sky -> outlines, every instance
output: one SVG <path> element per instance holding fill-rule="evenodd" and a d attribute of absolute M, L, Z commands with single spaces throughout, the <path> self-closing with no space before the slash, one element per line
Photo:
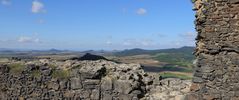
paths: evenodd
<path fill-rule="evenodd" d="M 119 50 L 135 48 L 152 49 L 177 48 L 184 46 L 194 46 L 196 34 L 194 27 L 194 12 L 192 9 L 193 4 L 188 0 L 0 0 L 0 48 L 29 49 L 49 49 L 53 48 L 57 49 L 78 50 Z"/>

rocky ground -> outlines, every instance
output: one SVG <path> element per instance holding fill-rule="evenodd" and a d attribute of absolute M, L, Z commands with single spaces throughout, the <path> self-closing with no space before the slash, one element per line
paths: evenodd
<path fill-rule="evenodd" d="M 1 62 L 0 67 L 0 99 L 28 99 L 32 100 L 39 99 L 65 99 L 69 100 L 73 99 L 82 100 L 146 100 L 182 100 L 189 90 L 190 85 L 191 81 L 186 80 L 174 79 L 160 79 L 160 76 L 151 76 L 144 72 L 143 68 L 138 64 L 128 64 L 118 63 L 110 61 L 104 60 L 88 61 L 80 61 L 76 59 L 72 60 L 68 60 L 62 61 L 47 59 L 24 60 L 18 59 L 14 59 L 3 62 Z"/>

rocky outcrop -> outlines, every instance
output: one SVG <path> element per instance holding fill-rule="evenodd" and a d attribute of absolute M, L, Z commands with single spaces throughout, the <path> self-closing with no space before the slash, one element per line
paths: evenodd
<path fill-rule="evenodd" d="M 196 19 L 195 23 L 196 25 L 196 29 L 198 33 L 197 40 L 197 46 L 195 54 L 197 58 L 196 66 L 193 81 L 191 88 L 191 94 L 186 97 L 190 100 L 212 100 L 216 99 L 225 100 L 239 100 L 239 89 L 238 91 L 239 83 L 239 76 L 238 78 L 239 70 L 239 0 L 194 0 L 195 5 L 194 10 L 196 10 Z"/>
<path fill-rule="evenodd" d="M 28 99 L 56 99 L 60 98 L 65 99 L 85 99 L 100 100 L 98 99 L 107 100 L 115 99 L 126 100 L 130 100 L 134 98 L 139 98 L 143 97 L 146 91 L 145 86 L 144 79 L 146 74 L 142 71 L 140 65 L 130 64 L 129 65 L 123 64 L 118 64 L 101 60 L 99 61 L 85 61 L 79 62 L 79 65 L 66 70 L 62 69 L 55 69 L 47 63 L 43 63 L 36 65 L 30 63 L 26 65 L 25 69 L 21 71 L 19 75 L 15 75 L 15 73 L 11 73 L 11 65 L 1 65 L 0 69 L 1 75 L 0 74 L 1 94 L 2 99 L 8 98 L 17 99 L 21 98 Z"/>
<path fill-rule="evenodd" d="M 190 90 L 191 82 L 191 80 L 182 80 L 173 78 L 169 78 L 169 79 L 160 80 L 158 81 L 154 80 L 153 85 L 149 86 L 151 87 L 148 91 L 144 98 L 142 99 L 145 100 L 184 100 L 186 95 Z"/>
<path fill-rule="evenodd" d="M 69 60 L 62 62 L 46 59 L 39 59 L 41 60 L 27 61 L 12 61 L 8 63 L 0 65 L 0 99 L 16 99 L 25 100 L 23 99 L 32 100 L 40 100 L 44 99 L 49 100 L 56 100 L 61 99 L 72 100 L 140 100 L 138 99 L 147 100 L 156 100 L 168 98 L 183 98 L 186 93 L 189 86 L 190 82 L 177 79 L 171 79 L 161 80 L 152 76 L 147 75 L 143 70 L 141 66 L 137 64 L 121 64 L 113 62 L 103 60 L 91 61 L 85 61 Z"/>

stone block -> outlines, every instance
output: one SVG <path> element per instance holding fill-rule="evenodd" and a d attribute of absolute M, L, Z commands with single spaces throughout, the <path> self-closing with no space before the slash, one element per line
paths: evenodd
<path fill-rule="evenodd" d="M 82 87 L 82 82 L 80 78 L 71 78 L 70 81 L 71 89 L 76 90 L 77 89 L 81 89 Z"/>

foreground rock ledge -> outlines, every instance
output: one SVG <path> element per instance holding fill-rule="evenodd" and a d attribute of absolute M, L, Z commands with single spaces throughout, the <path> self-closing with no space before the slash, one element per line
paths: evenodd
<path fill-rule="evenodd" d="M 176 100 L 184 99 L 185 94 L 189 91 L 190 81 L 184 81 L 177 79 L 171 79 L 159 80 L 159 78 L 147 75 L 143 70 L 140 65 L 136 64 L 121 64 L 113 62 L 103 60 L 93 61 L 79 61 L 75 60 L 59 61 L 44 59 L 32 61 L 11 61 L 5 64 L 0 65 L 0 99 L 17 99 L 22 100 L 26 99 L 35 100 L 40 100 L 44 99 L 49 100 L 57 100 L 61 99 L 68 100 L 140 100 L 161 100 L 169 99 Z"/>

